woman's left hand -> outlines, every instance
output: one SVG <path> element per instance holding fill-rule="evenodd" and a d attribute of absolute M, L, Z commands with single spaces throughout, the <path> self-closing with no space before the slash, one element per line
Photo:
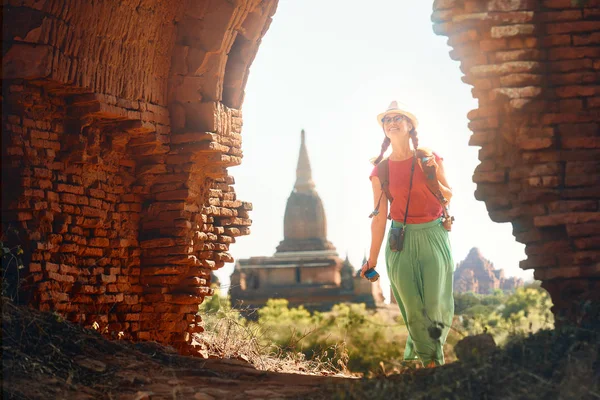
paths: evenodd
<path fill-rule="evenodd" d="M 430 156 L 423 164 L 424 166 L 431 167 L 435 168 L 436 172 L 438 168 L 439 167 L 434 156 Z"/>

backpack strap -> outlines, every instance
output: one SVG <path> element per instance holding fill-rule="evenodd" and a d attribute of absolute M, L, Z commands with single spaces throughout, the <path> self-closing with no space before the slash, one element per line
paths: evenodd
<path fill-rule="evenodd" d="M 369 219 L 379 214 L 379 209 L 382 197 L 383 197 L 384 193 L 391 206 L 393 199 L 389 190 L 389 160 L 386 158 L 380 162 L 377 166 L 377 176 L 380 182 L 382 191 L 381 193 L 374 211 L 369 215 Z M 388 215 L 388 219 L 390 219 L 391 210 L 389 210 Z"/>
<path fill-rule="evenodd" d="M 414 172 L 417 156 L 416 157 L 416 152 L 413 152 L 413 159 L 412 163 L 411 170 L 409 185 L 409 189 L 408 193 L 407 202 L 404 219 L 403 226 L 405 227 L 406 225 L 408 214 L 412 186 L 414 174 Z"/>
<path fill-rule="evenodd" d="M 444 221 L 448 220 L 450 225 L 454 221 L 454 217 L 449 215 L 448 206 L 448 200 L 446 199 L 441 191 L 438 179 L 437 178 L 435 169 L 433 167 L 429 167 L 423 166 L 422 158 L 427 157 L 435 157 L 432 151 L 427 149 L 417 149 L 417 156 L 421 162 L 419 164 L 424 173 L 426 180 L 426 184 L 428 188 L 441 204 Z"/>
<path fill-rule="evenodd" d="M 435 157 L 432 151 L 419 148 L 417 151 L 417 156 L 421 162 L 419 164 L 424 173 L 426 180 L 426 184 L 428 188 L 440 202 L 442 206 L 447 207 L 448 201 L 444 196 L 441 191 L 437 178 L 435 169 L 432 167 L 427 167 L 423 165 L 422 159 L 425 157 Z"/>
<path fill-rule="evenodd" d="M 381 188 L 390 203 L 394 200 L 389 189 L 389 159 L 385 159 L 378 165 L 378 169 L 377 174 L 380 180 L 381 184 Z"/>

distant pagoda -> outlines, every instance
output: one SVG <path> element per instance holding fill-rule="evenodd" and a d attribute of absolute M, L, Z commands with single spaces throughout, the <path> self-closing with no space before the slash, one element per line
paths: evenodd
<path fill-rule="evenodd" d="M 370 309 L 383 302 L 383 298 L 379 282 L 373 284 L 358 276 L 357 272 L 348 259 L 343 260 L 339 257 L 334 245 L 327 239 L 327 227 L 326 216 L 323 204 L 315 188 L 306 145 L 305 133 L 302 129 L 300 150 L 296 173 L 296 181 L 287 202 L 284 219 L 284 238 L 277 247 L 273 257 L 254 257 L 238 260 L 231 278 L 231 287 L 230 292 L 232 304 L 242 309 L 261 307 L 271 298 L 286 298 L 291 308 L 302 305 L 309 310 L 329 310 L 333 305 L 343 302 L 365 303 Z"/>
<path fill-rule="evenodd" d="M 454 275 L 454 292 L 470 292 L 482 294 L 488 294 L 493 292 L 494 290 L 499 289 L 506 291 L 511 291 L 523 286 L 523 280 L 516 277 L 505 278 L 503 269 L 495 269 L 494 264 L 485 258 L 483 256 L 478 248 L 474 247 L 470 251 L 465 259 L 457 265 Z"/>

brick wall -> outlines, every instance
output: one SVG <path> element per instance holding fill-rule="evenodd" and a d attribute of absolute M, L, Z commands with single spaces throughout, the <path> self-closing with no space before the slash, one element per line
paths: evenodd
<path fill-rule="evenodd" d="M 479 101 L 479 107 L 468 114 L 472 135 L 469 144 L 481 147 L 479 158 L 481 162 L 474 172 L 473 180 L 477 183 L 476 198 L 485 202 L 492 219 L 497 222 L 512 222 L 514 235 L 518 241 L 526 245 L 527 260 L 521 262 L 521 268 L 534 270 L 534 275 L 550 291 L 558 316 L 575 317 L 585 300 L 598 301 L 600 290 L 600 134 L 600 14 L 600 1 L 543 0 L 496 0 L 480 1 L 436 0 L 432 17 L 435 32 L 448 37 L 452 58 L 460 61 L 465 82 L 473 86 L 472 93 Z"/>
<path fill-rule="evenodd" d="M 62 0 L 34 1 L 12 1 L 3 6 L 3 14 L 11 23 L 5 25 L 2 92 L 3 122 L 2 166 L 3 170 L 2 229 L 15 228 L 4 239 L 24 245 L 25 267 L 20 289 L 30 304 L 45 310 L 54 310 L 87 326 L 95 326 L 107 336 L 141 340 L 156 340 L 188 351 L 192 333 L 202 330 L 197 306 L 210 294 L 210 272 L 233 260 L 228 251 L 237 236 L 249 234 L 251 204 L 237 200 L 227 167 L 241 163 L 241 103 L 249 67 L 277 5 L 275 1 L 245 1 L 234 5 L 224 1 L 135 2 L 107 0 L 93 3 Z"/>
<path fill-rule="evenodd" d="M 155 104 L 166 105 L 170 56 L 175 38 L 175 21 L 181 13 L 184 4 L 180 1 L 168 2 L 156 0 L 139 1 L 127 0 L 120 1 L 106 0 L 92 2 L 76 0 L 13 0 L 5 2 L 3 16 L 8 23 L 4 24 L 4 41 L 10 44 L 7 53 L 3 55 L 3 79 L 21 78 L 26 79 L 44 78 L 53 81 L 58 85 L 68 84 L 78 88 L 86 88 L 91 92 L 113 95 L 124 99 L 139 100 Z"/>
<path fill-rule="evenodd" d="M 251 204 L 238 200 L 233 189 L 234 179 L 225 172 L 230 159 L 223 150 L 240 153 L 241 116 L 239 111 L 221 109 L 232 123 L 224 134 L 214 133 L 171 135 L 167 108 L 136 102 L 120 102 L 114 97 L 94 94 L 52 95 L 43 85 L 5 80 L 3 102 L 3 189 L 3 221 L 3 232 L 11 227 L 19 232 L 19 242 L 24 245 L 27 260 L 22 291 L 30 296 L 29 301 L 43 310 L 54 310 L 88 326 L 96 325 L 108 335 L 141 340 L 155 340 L 173 344 L 190 342 L 189 334 L 201 330 L 196 309 L 206 295 L 211 295 L 210 272 L 233 260 L 228 251 L 236 236 L 249 234 Z M 201 136 L 205 141 L 185 140 Z M 131 121 L 131 116 L 148 119 Z M 119 107 L 117 102 L 130 108 Z"/>
<path fill-rule="evenodd" d="M 128 152 L 127 146 L 130 141 L 132 124 L 87 118 L 84 125 L 74 115 L 79 107 L 72 98 L 48 94 L 44 87 L 25 83 L 9 82 L 6 88 L 9 96 L 3 96 L 3 171 L 6 167 L 10 172 L 3 175 L 3 192 L 9 191 L 3 202 L 10 211 L 3 214 L 3 232 L 10 225 L 21 232 L 27 257 L 30 261 L 23 272 L 28 274 L 23 289 L 32 296 L 30 301 L 43 310 L 55 310 L 67 315 L 69 319 L 91 325 L 95 322 L 105 329 L 117 332 L 124 331 L 129 338 L 139 330 L 140 297 L 140 251 L 138 241 L 138 230 L 141 208 L 140 188 L 135 186 L 136 162 Z"/>

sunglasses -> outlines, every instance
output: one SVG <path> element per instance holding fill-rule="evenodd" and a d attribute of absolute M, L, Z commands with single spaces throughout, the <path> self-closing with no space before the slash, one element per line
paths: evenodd
<path fill-rule="evenodd" d="M 383 124 L 387 124 L 393 122 L 400 122 L 403 120 L 407 119 L 407 117 L 403 115 L 399 114 L 393 117 L 389 117 L 387 116 L 382 119 Z"/>

